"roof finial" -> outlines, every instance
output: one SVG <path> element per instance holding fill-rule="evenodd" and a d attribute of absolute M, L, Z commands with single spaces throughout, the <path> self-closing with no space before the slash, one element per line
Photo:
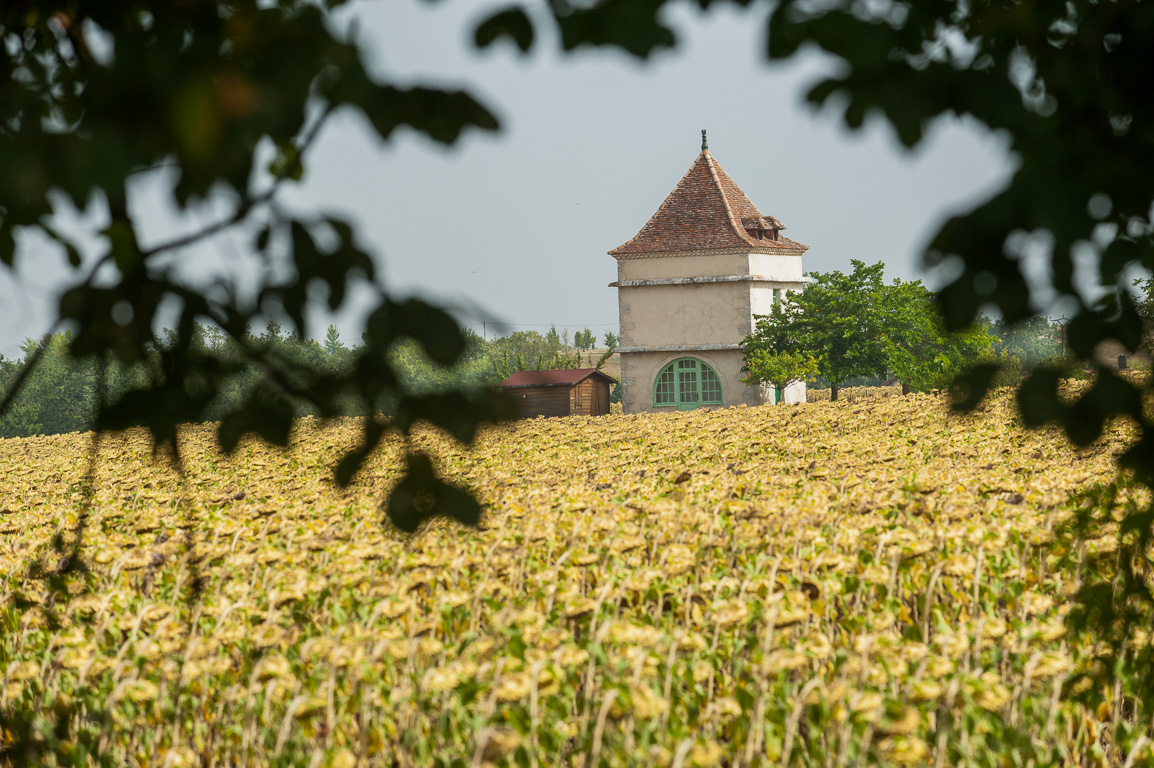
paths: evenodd
<path fill-rule="evenodd" d="M 702 151 L 708 150 L 707 135 L 706 129 L 701 129 L 702 141 L 701 147 Z"/>

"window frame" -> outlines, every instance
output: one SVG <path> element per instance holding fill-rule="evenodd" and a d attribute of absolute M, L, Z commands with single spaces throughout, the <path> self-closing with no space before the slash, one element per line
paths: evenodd
<path fill-rule="evenodd" d="M 651 393 L 652 405 L 656 408 L 672 408 L 678 410 L 691 410 L 705 406 L 723 406 L 724 396 L 724 388 L 715 368 L 699 358 L 691 357 L 681 357 L 670 361 L 663 365 L 656 375 Z M 706 399 L 706 377 L 709 373 L 714 377 L 717 392 L 716 399 Z M 694 389 L 690 397 L 682 398 L 683 384 L 692 380 Z M 659 394 L 668 396 L 668 400 L 659 400 Z"/>

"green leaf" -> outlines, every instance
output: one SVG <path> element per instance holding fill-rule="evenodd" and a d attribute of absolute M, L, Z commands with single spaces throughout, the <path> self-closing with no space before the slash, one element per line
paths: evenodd
<path fill-rule="evenodd" d="M 457 440 L 467 443 L 472 442 L 481 424 L 485 422 L 492 423 L 515 419 L 518 413 L 515 404 L 506 393 L 496 390 L 484 390 L 479 392 L 451 392 L 404 396 L 397 405 L 395 419 L 398 428 L 407 434 L 417 422 L 424 421 L 445 430 Z"/>
<path fill-rule="evenodd" d="M 474 44 L 479 48 L 486 48 L 505 36 L 511 39 L 522 52 L 528 52 L 534 40 L 534 32 L 532 24 L 526 12 L 519 6 L 510 6 L 491 15 L 478 25 L 474 33 Z"/>
<path fill-rule="evenodd" d="M 276 178 L 285 178 L 294 181 L 299 181 L 303 178 L 304 170 L 298 147 L 290 142 L 285 142 L 277 147 L 276 153 L 268 165 L 267 171 Z"/>
<path fill-rule="evenodd" d="M 453 144 L 467 127 L 493 131 L 498 129 L 500 123 L 491 112 L 471 95 L 462 91 L 449 91 L 420 87 L 406 89 L 390 86 L 371 86 L 357 99 L 364 107 L 365 113 L 382 139 L 388 139 L 396 128 L 406 125 L 440 143 Z"/>
<path fill-rule="evenodd" d="M 256 434 L 273 445 L 287 446 L 291 432 L 293 416 L 293 408 L 284 396 L 268 385 L 256 386 L 247 400 L 236 409 L 222 418 L 218 431 L 218 440 L 222 449 L 226 453 L 231 454 L 246 434 Z"/>
<path fill-rule="evenodd" d="M 609 46 L 618 48 L 639 58 L 646 58 L 657 50 L 671 47 L 676 43 L 673 31 L 660 20 L 660 12 L 666 0 L 603 0 L 588 7 L 577 6 L 570 2 L 552 3 L 564 50 L 571 50 L 587 46 Z"/>
<path fill-rule="evenodd" d="M 379 445 L 386 431 L 386 424 L 380 419 L 376 417 L 367 417 L 363 423 L 363 431 L 361 443 L 357 447 L 341 458 L 335 469 L 334 476 L 335 482 L 341 487 L 347 487 L 366 459 Z"/>
<path fill-rule="evenodd" d="M 1018 389 L 1017 396 L 1018 405 L 1025 426 L 1033 428 L 1042 426 L 1058 418 L 1063 408 L 1059 395 L 1060 372 L 1051 367 L 1040 367 L 1031 373 Z"/>
<path fill-rule="evenodd" d="M 388 516 L 392 523 L 404 532 L 414 532 L 424 522 L 435 516 L 445 516 L 467 525 L 476 525 L 480 520 L 481 510 L 479 504 L 470 494 L 441 480 L 437 476 L 430 458 L 425 453 L 415 453 L 406 457 L 406 474 L 394 488 L 384 505 Z"/>
<path fill-rule="evenodd" d="M 15 256 L 15 241 L 12 228 L 7 220 L 0 221 L 0 262 L 6 266 L 10 267 L 13 265 Z"/>
<path fill-rule="evenodd" d="M 974 410 L 982 401 L 990 389 L 995 375 L 1000 367 L 995 363 L 980 363 L 973 366 L 956 378 L 950 388 L 951 408 L 957 411 L 966 412 Z"/>

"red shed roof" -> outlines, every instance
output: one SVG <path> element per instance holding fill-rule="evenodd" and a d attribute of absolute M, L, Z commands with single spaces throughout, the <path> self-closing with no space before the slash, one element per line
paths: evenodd
<path fill-rule="evenodd" d="M 712 156 L 708 149 L 703 149 L 690 169 L 637 235 L 623 245 L 608 253 L 615 256 L 630 254 L 684 251 L 724 248 L 749 248 L 804 250 L 809 247 L 776 234 L 785 227 L 775 217 L 763 215 Z"/>
<path fill-rule="evenodd" d="M 574 385 L 593 375 L 601 378 L 610 383 L 616 383 L 615 379 L 594 368 L 529 371 L 517 372 L 499 384 L 498 387 L 550 386 L 561 385 Z"/>

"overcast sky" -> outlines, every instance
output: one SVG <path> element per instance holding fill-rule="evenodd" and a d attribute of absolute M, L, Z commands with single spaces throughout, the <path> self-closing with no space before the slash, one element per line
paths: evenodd
<path fill-rule="evenodd" d="M 344 115 L 330 123 L 306 161 L 307 178 L 285 198 L 295 207 L 335 212 L 355 220 L 363 243 L 377 256 L 387 283 L 399 294 L 415 293 L 457 305 L 463 323 L 492 334 L 497 319 L 509 329 L 590 328 L 599 336 L 618 329 L 614 259 L 605 253 L 635 235 L 692 164 L 700 148 L 700 129 L 708 128 L 710 151 L 757 207 L 785 223 L 788 237 L 811 246 L 805 257 L 806 271 L 847 270 L 851 259 L 886 262 L 888 277 L 925 278 L 919 262 L 921 249 L 942 220 L 998 188 L 1014 168 L 1003 139 L 965 121 L 940 122 L 917 152 L 905 152 L 879 119 L 858 132 L 848 132 L 833 111 L 816 112 L 804 103 L 806 87 L 832 65 L 814 53 L 783 66 L 764 61 L 766 6 L 747 11 L 724 8 L 704 16 L 687 4 L 671 14 L 681 45 L 642 64 L 618 53 L 591 52 L 561 55 L 552 39 L 541 39 L 529 57 L 504 44 L 479 54 L 470 47 L 471 32 L 487 2 L 355 1 L 340 17 L 343 24 L 356 16 L 375 71 L 393 81 L 465 87 L 490 107 L 503 123 L 499 134 L 472 132 L 448 150 L 406 130 L 382 144 L 358 120 Z M 27 242 L 20 279 L 0 271 L 0 355 L 17 356 L 21 340 L 48 329 L 65 269 L 63 259 L 48 258 L 40 243 Z M 189 229 L 193 222 L 175 218 L 146 193 L 136 205 L 156 237 Z M 193 272 L 236 262 L 244 240 L 235 238 L 213 242 L 213 253 L 186 256 Z M 346 342 L 359 339 L 356 307 L 336 318 Z M 318 314 L 310 334 L 320 338 L 329 319 Z"/>

